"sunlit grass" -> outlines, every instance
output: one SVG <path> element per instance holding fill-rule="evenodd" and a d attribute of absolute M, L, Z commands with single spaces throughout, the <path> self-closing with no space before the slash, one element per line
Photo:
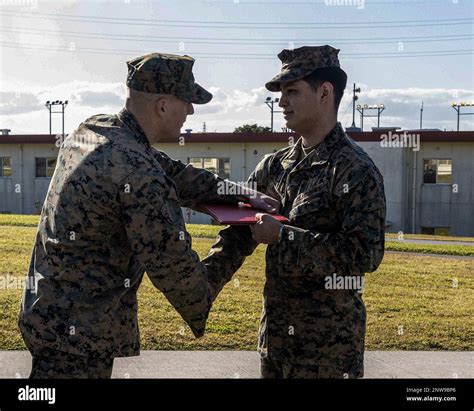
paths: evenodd
<path fill-rule="evenodd" d="M 376 272 L 367 275 L 364 297 L 367 306 L 368 322 L 366 341 L 366 349 L 447 350 L 474 350 L 474 259 L 453 259 L 391 254 L 385 256 L 384 261 Z M 264 246 L 259 246 L 222 292 L 216 301 L 209 318 L 206 335 L 200 339 L 194 339 L 190 331 L 163 296 L 145 276 L 139 291 L 139 317 L 142 349 L 210 349 L 253 350 L 256 346 L 258 325 L 261 307 L 264 278 Z M 22 290 L 18 287 L 27 270 L 37 227 L 11 226 L 0 226 L 0 311 L 0 349 L 25 349 L 17 327 L 17 320 Z M 201 257 L 205 257 L 214 239 L 201 237 L 214 235 L 220 227 L 189 225 L 189 229 L 194 238 L 193 245 Z"/>

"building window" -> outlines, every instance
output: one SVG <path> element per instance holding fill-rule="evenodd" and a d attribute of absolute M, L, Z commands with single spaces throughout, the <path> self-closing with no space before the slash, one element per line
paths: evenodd
<path fill-rule="evenodd" d="M 0 177 L 10 177 L 12 176 L 11 157 L 0 157 Z"/>
<path fill-rule="evenodd" d="M 423 234 L 430 235 L 445 236 L 449 236 L 449 227 L 421 227 L 421 233 Z"/>
<path fill-rule="evenodd" d="M 423 179 L 423 183 L 428 184 L 452 184 L 452 159 L 425 159 L 424 162 L 423 172 L 424 170 Z"/>
<path fill-rule="evenodd" d="M 189 165 L 190 164 L 195 167 L 204 169 L 212 172 L 216 174 L 220 177 L 224 179 L 230 179 L 230 158 L 207 158 L 195 157 L 188 158 Z"/>
<path fill-rule="evenodd" d="M 52 177 L 53 174 L 56 166 L 56 158 L 54 157 L 40 157 L 36 158 L 36 177 Z"/>

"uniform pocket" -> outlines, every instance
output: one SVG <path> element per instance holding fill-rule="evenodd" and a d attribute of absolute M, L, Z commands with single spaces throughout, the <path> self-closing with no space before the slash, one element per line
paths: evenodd
<path fill-rule="evenodd" d="M 316 213 L 323 210 L 330 210 L 330 203 L 329 198 L 327 192 L 315 191 L 312 190 L 311 192 L 301 194 L 296 198 L 292 208 L 289 214 L 290 219 L 294 219 L 300 216 L 305 215 L 311 213 Z"/>
<path fill-rule="evenodd" d="M 168 223 L 173 224 L 178 224 L 184 221 L 182 212 L 178 202 L 176 191 L 172 187 L 166 196 L 165 194 L 165 199 L 163 205 L 161 209 L 161 213 L 163 217 Z"/>

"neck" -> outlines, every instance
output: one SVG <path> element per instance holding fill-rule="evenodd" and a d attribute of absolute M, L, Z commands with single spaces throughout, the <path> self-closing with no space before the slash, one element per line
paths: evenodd
<path fill-rule="evenodd" d="M 337 122 L 337 116 L 329 116 L 331 117 L 326 117 L 321 120 L 316 127 L 303 133 L 302 134 L 303 145 L 307 148 L 312 147 L 322 142 L 329 133 L 335 126 Z"/>
<path fill-rule="evenodd" d="M 133 115 L 138 123 L 142 129 L 146 137 L 150 144 L 151 145 L 157 142 L 156 135 L 156 128 L 148 121 L 146 120 L 147 116 L 140 115 L 133 107 L 127 105 L 126 107 L 129 112 Z"/>
<path fill-rule="evenodd" d="M 140 126 L 144 132 L 146 137 L 150 144 L 151 145 L 157 142 L 156 134 L 152 132 L 156 131 L 148 122 L 144 121 L 141 119 L 137 119 L 138 122 Z"/>

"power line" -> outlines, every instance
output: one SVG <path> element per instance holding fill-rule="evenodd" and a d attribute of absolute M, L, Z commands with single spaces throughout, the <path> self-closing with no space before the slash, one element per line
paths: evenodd
<path fill-rule="evenodd" d="M 119 20 L 123 21 L 124 20 L 142 22 L 152 22 L 175 23 L 185 23 L 208 24 L 262 24 L 273 25 L 280 24 L 280 22 L 275 22 L 249 21 L 241 23 L 239 22 L 217 21 L 191 20 L 180 20 L 158 19 L 127 18 L 102 16 L 80 15 L 76 15 L 57 13 L 35 12 L 26 12 L 22 11 L 20 12 L 9 10 L 0 10 L 0 13 L 9 13 L 21 15 L 28 14 L 40 16 L 55 16 L 75 18 L 81 18 L 96 19 L 117 21 Z M 450 22 L 468 20 L 474 20 L 474 18 L 465 18 L 437 19 L 413 20 L 376 21 L 352 22 L 352 24 L 393 23 L 405 23 L 428 22 L 441 22 L 446 21 Z M 307 24 L 316 25 L 321 23 L 284 22 L 285 24 L 294 25 L 298 25 Z M 342 24 L 340 23 L 323 23 L 326 24 Z"/>
<path fill-rule="evenodd" d="M 260 39 L 242 39 L 206 38 L 166 36 L 127 35 L 121 34 L 80 32 L 68 31 L 61 32 L 54 30 L 30 29 L 18 29 L 9 27 L 7 28 L 1 28 L 0 32 L 40 35 L 46 35 L 55 37 L 60 35 L 70 37 L 105 40 L 115 40 L 136 42 L 137 40 L 158 42 L 165 43 L 174 43 L 184 41 L 191 44 L 209 44 L 242 45 L 241 42 L 249 42 L 244 45 L 275 45 L 288 44 L 288 40 L 280 39 Z M 459 34 L 457 35 L 433 36 L 372 38 L 326 39 L 318 38 L 318 42 L 326 42 L 342 44 L 380 44 L 404 42 L 405 43 L 417 43 L 447 41 L 460 41 L 474 39 L 474 34 Z M 304 42 L 313 41 L 315 39 L 295 39 L 292 43 L 300 44 Z"/>
<path fill-rule="evenodd" d="M 411 51 L 409 52 L 395 52 L 367 53 L 347 53 L 340 59 L 379 58 L 387 58 L 394 57 L 398 58 L 413 57 L 447 56 L 462 55 L 468 55 L 473 53 L 474 49 L 456 49 L 454 50 Z M 47 45 L 18 43 L 4 42 L 0 42 L 1 46 L 13 48 L 21 48 L 43 50 L 53 51 L 78 52 L 83 52 L 103 54 L 113 54 L 117 55 L 128 54 L 132 54 L 137 55 L 151 52 L 147 50 L 113 49 L 103 48 L 83 48 L 75 47 L 71 48 Z M 254 59 L 258 60 L 263 59 L 275 59 L 275 55 L 271 53 L 222 53 L 200 52 L 192 52 L 191 55 L 202 58 L 209 58 Z"/>
<path fill-rule="evenodd" d="M 341 120 L 345 117 L 348 112 L 351 105 L 352 105 L 352 101 L 349 101 L 344 111 L 343 112 L 342 116 L 340 116 Z"/>
<path fill-rule="evenodd" d="M 211 4 L 222 4 L 231 5 L 235 6 L 236 4 L 255 5 L 296 5 L 308 5 L 313 6 L 322 5 L 326 5 L 326 2 L 322 0 L 320 1 L 272 1 L 274 0 L 266 1 L 254 1 L 238 0 L 238 2 L 232 0 L 228 1 L 212 0 L 208 0 L 204 3 Z M 436 0 L 415 0 L 411 1 L 395 0 L 389 0 L 385 1 L 381 0 L 365 0 L 366 4 L 384 5 L 385 6 L 393 4 L 409 5 L 428 4 L 433 5 L 433 3 L 436 3 Z M 438 4 L 442 4 L 443 0 L 437 0 Z"/>
<path fill-rule="evenodd" d="M 241 23 L 231 22 L 213 22 L 199 21 L 177 20 L 154 20 L 123 18 L 102 17 L 90 16 L 77 16 L 53 13 L 16 12 L 12 11 L 0 10 L 0 14 L 15 15 L 24 18 L 44 18 L 44 16 L 50 16 L 49 18 L 55 20 L 94 23 L 143 26 L 156 26 L 173 27 L 196 28 L 231 29 L 270 29 L 274 30 L 291 29 L 349 29 L 356 28 L 361 29 L 411 27 L 416 27 L 445 26 L 471 24 L 474 18 L 443 19 L 437 20 L 416 20 L 394 21 L 372 21 L 362 22 L 340 23 L 327 22 L 321 23 L 291 23 L 285 22 L 284 25 L 280 23 L 252 22 Z M 247 24 L 257 24 L 257 26 L 252 26 Z M 361 26 L 361 24 L 368 24 L 368 26 Z M 225 24 L 224 26 L 214 24 Z"/>

